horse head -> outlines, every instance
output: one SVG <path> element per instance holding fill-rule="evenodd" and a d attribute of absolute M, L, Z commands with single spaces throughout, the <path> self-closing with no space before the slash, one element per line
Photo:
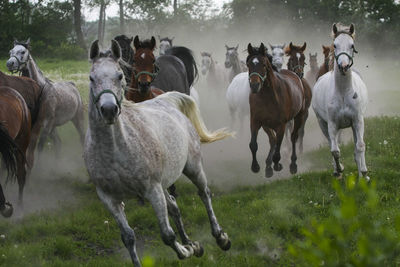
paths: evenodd
<path fill-rule="evenodd" d="M 92 63 L 90 74 L 90 101 L 96 108 L 101 118 L 107 124 L 113 124 L 116 120 L 121 111 L 121 104 L 124 92 L 123 92 L 126 85 L 123 72 L 119 64 L 122 52 L 118 42 L 114 40 L 111 41 L 111 49 L 104 51 L 100 51 L 98 40 L 97 40 L 92 43 L 89 53 L 89 58 Z"/>
<path fill-rule="evenodd" d="M 272 59 L 272 63 L 277 69 L 279 71 L 281 70 L 284 62 L 284 54 L 285 56 L 284 50 L 285 44 L 281 45 L 273 45 L 269 44 L 271 49 Z"/>
<path fill-rule="evenodd" d="M 262 42 L 259 48 L 253 47 L 250 42 L 247 47 L 248 55 L 246 62 L 249 72 L 249 81 L 252 94 L 253 93 L 258 93 L 261 89 L 264 83 L 267 78 L 269 72 L 272 72 L 272 68 L 268 59 L 267 54 L 267 49 Z"/>
<path fill-rule="evenodd" d="M 30 41 L 29 37 L 28 40 L 24 42 L 22 42 L 15 40 L 13 49 L 10 50 L 10 57 L 7 62 L 6 65 L 7 66 L 8 70 L 14 73 L 16 72 L 25 70 L 27 68 L 27 64 L 29 60 Z"/>
<path fill-rule="evenodd" d="M 354 53 L 358 53 L 354 45 L 354 35 L 355 31 L 353 23 L 349 26 L 345 26 L 339 23 L 335 23 L 332 27 L 332 31 L 334 38 L 334 56 L 338 67 L 343 76 L 349 70 L 353 64 Z"/>
<path fill-rule="evenodd" d="M 309 58 L 310 66 L 311 69 L 317 69 L 318 67 L 317 57 L 317 53 L 316 52 L 313 56 L 310 52 L 309 54 Z"/>
<path fill-rule="evenodd" d="M 234 62 L 236 61 L 240 61 L 238 59 L 238 50 L 239 44 L 235 47 L 229 47 L 226 45 L 225 45 L 227 52 L 226 50 L 226 55 L 225 66 L 226 68 L 230 68 L 232 67 Z"/>
<path fill-rule="evenodd" d="M 173 46 L 173 41 L 174 37 L 170 38 L 166 37 L 162 38 L 159 36 L 158 35 L 160 44 L 159 46 L 160 52 L 159 51 L 160 56 L 163 55 L 165 55 L 166 50 Z"/>
<path fill-rule="evenodd" d="M 133 41 L 133 37 L 130 38 L 125 35 L 119 35 L 113 38 L 116 40 L 120 46 L 122 54 L 122 58 L 124 61 L 130 63 L 128 62 L 132 61 L 133 55 L 134 52 L 132 46 L 131 48 L 131 44 Z"/>
<path fill-rule="evenodd" d="M 285 54 L 290 57 L 287 64 L 288 70 L 295 72 L 300 78 L 303 78 L 304 74 L 304 66 L 306 65 L 304 52 L 306 48 L 306 42 L 304 42 L 303 46 L 299 46 L 293 45 L 291 41 L 289 45 L 285 49 Z"/>
<path fill-rule="evenodd" d="M 207 72 L 210 68 L 212 62 L 211 53 L 205 52 L 201 52 L 202 59 L 201 64 L 201 71 L 203 75 L 206 75 Z"/>
<path fill-rule="evenodd" d="M 156 41 L 153 35 L 150 40 L 140 41 L 137 35 L 134 40 L 134 44 L 136 51 L 134 57 L 135 65 L 131 85 L 132 88 L 137 88 L 142 95 L 145 95 L 149 92 L 151 83 L 155 78 L 158 72 L 158 68 L 155 62 L 154 50 L 156 46 Z"/>

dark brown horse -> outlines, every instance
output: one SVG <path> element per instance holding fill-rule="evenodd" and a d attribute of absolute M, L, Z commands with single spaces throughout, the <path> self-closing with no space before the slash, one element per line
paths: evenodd
<path fill-rule="evenodd" d="M 31 126 L 31 118 L 29 110 L 22 96 L 15 90 L 9 87 L 4 86 L 0 86 L 0 151 L 8 173 L 8 178 L 14 180 L 16 176 L 19 186 L 19 203 L 22 204 L 24 187 L 26 178 L 26 167 L 25 155 L 30 142 Z M 6 202 L 3 191 L 0 184 L 0 212 L 5 217 L 11 217 L 13 210 L 11 203 Z"/>
<path fill-rule="evenodd" d="M 295 72 L 301 80 L 304 89 L 305 97 L 305 102 L 306 110 L 304 116 L 305 116 L 304 123 L 308 117 L 308 109 L 311 103 L 312 93 L 310 86 L 304 77 L 304 73 L 305 59 L 304 52 L 306 48 L 306 43 L 304 43 L 302 47 L 294 45 L 290 42 L 289 46 L 285 48 L 285 52 L 288 57 L 289 55 L 288 65 L 287 63 L 288 70 Z M 303 151 L 303 141 L 305 132 L 304 125 L 305 127 L 305 122 L 299 130 L 299 150 L 301 154 Z"/>
<path fill-rule="evenodd" d="M 262 127 L 269 137 L 270 149 L 266 162 L 265 176 L 270 177 L 274 174 L 271 166 L 273 161 L 275 171 L 279 171 L 283 168 L 279 162 L 281 158 L 280 150 L 285 130 L 286 124 L 294 118 L 294 128 L 291 135 L 292 149 L 290 172 L 293 174 L 297 172 L 297 166 L 296 143 L 298 136 L 299 129 L 304 126 L 308 107 L 306 104 L 306 99 L 304 89 L 301 81 L 297 75 L 291 71 L 285 70 L 278 72 L 274 71 L 267 57 L 267 50 L 262 42 L 259 48 L 253 48 L 249 42 L 248 49 L 248 56 L 246 61 L 249 69 L 249 78 L 251 93 L 249 97 L 250 107 L 251 141 L 249 145 L 253 158 L 251 168 L 253 172 L 258 172 L 260 168 L 256 158 L 256 153 L 258 149 L 257 138 L 259 129 Z"/>
<path fill-rule="evenodd" d="M 33 166 L 34 156 L 34 152 L 38 138 L 40 133 L 42 122 L 39 122 L 38 118 L 41 105 L 42 88 L 39 87 L 38 83 L 31 79 L 26 77 L 19 77 L 7 75 L 0 71 L 0 86 L 7 86 L 12 88 L 16 90 L 23 97 L 28 108 L 30 113 L 32 123 L 31 140 L 26 157 L 29 166 Z"/>
<path fill-rule="evenodd" d="M 333 45 L 329 46 L 326 46 L 322 45 L 324 57 L 324 63 L 320 66 L 316 77 L 316 81 L 323 75 L 328 72 L 328 71 L 333 70 L 333 64 L 334 60 L 333 57 L 334 53 L 333 55 L 334 48 L 333 50 Z"/>
<path fill-rule="evenodd" d="M 136 51 L 134 55 L 134 64 L 132 76 L 130 77 L 131 83 L 126 93 L 126 98 L 136 103 L 155 98 L 157 96 L 165 92 L 160 89 L 149 86 L 156 76 L 158 72 L 158 68 L 155 63 L 154 49 L 155 47 L 155 39 L 153 40 L 140 42 L 135 37 L 135 42 L 134 42 Z"/>

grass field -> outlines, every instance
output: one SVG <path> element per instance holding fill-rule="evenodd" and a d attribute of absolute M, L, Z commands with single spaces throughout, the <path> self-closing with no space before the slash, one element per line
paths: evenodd
<path fill-rule="evenodd" d="M 332 186 L 333 181 L 330 154 L 327 146 L 304 154 L 311 170 L 323 170 L 305 172 L 284 180 L 275 181 L 255 186 L 239 186 L 227 191 L 220 187 L 212 186 L 214 208 L 221 225 L 229 235 L 232 242 L 232 249 L 225 253 L 219 249 L 211 235 L 206 213 L 193 185 L 183 181 L 177 183 L 179 195 L 178 202 L 186 229 L 192 240 L 199 240 L 204 247 L 205 252 L 202 258 L 192 258 L 179 262 L 173 250 L 162 243 L 156 219 L 149 203 L 141 205 L 135 200 L 126 201 L 126 211 L 128 219 L 138 238 L 138 249 L 140 256 L 148 262 L 149 266 L 309 266 L 305 262 L 296 261 L 288 251 L 288 246 L 303 239 L 302 228 L 309 228 L 313 220 L 321 221 L 333 217 L 333 210 L 339 207 L 339 199 Z M 45 193 L 51 194 L 50 200 L 56 202 L 51 208 L 27 213 L 9 220 L 0 218 L 0 266 L 130 266 L 130 259 L 120 239 L 120 233 L 115 222 L 98 199 L 93 185 L 88 182 L 88 177 L 79 157 L 81 150 L 77 144 L 77 136 L 70 124 L 61 128 L 61 137 L 68 154 L 58 166 L 42 177 L 41 170 L 54 162 L 40 162 L 40 168 L 35 169 L 29 182 L 28 195 L 37 193 L 36 197 L 46 199 Z M 366 119 L 367 165 L 370 171 L 370 178 L 376 182 L 379 201 L 377 209 L 368 215 L 370 219 L 394 230 L 396 217 L 400 207 L 400 160 L 400 117 L 375 117 Z M 87 92 L 89 63 L 85 62 L 64 62 L 65 69 L 60 69 L 57 62 L 39 61 L 49 78 L 72 80 L 76 82 L 83 97 L 87 102 Z M 353 148 L 351 144 L 341 146 L 346 175 L 357 172 L 353 157 Z M 232 172 L 249 173 L 249 160 L 243 162 L 233 159 L 224 162 Z M 364 195 L 356 195 L 357 206 L 363 210 Z M 399 266 L 399 261 L 389 263 L 393 266 Z M 0 61 L 0 69 L 4 68 L 3 61 Z M 392 92 L 393 96 L 398 99 L 399 95 Z M 340 182 L 343 187 L 346 179 Z M 219 173 L 222 177 L 227 174 Z"/>

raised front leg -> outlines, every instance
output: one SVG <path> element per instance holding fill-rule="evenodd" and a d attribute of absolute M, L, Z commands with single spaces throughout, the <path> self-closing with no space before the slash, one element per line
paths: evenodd
<path fill-rule="evenodd" d="M 260 167 L 257 161 L 256 155 L 258 148 L 257 140 L 258 132 L 261 126 L 262 125 L 255 125 L 255 123 L 251 123 L 251 140 L 249 146 L 250 149 L 252 153 L 252 161 L 251 170 L 256 173 L 258 173 L 260 169 Z"/>
<path fill-rule="evenodd" d="M 176 236 L 173 230 L 170 225 L 168 217 L 167 209 L 167 205 L 165 197 L 164 192 L 160 184 L 155 184 L 146 195 L 146 198 L 150 201 L 158 219 L 159 224 L 161 232 L 161 236 L 164 243 L 174 249 L 180 259 L 188 258 L 194 254 L 194 251 L 191 245 L 186 245 L 182 246 L 179 242 L 176 241 Z"/>
<path fill-rule="evenodd" d="M 328 121 L 328 131 L 330 140 L 331 150 L 332 155 L 334 160 L 334 171 L 333 175 L 339 178 L 341 178 L 342 172 L 343 174 L 344 169 L 343 165 L 340 162 L 340 151 L 338 143 L 338 136 L 339 130 L 334 122 L 330 121 Z"/>
<path fill-rule="evenodd" d="M 141 265 L 140 261 L 137 255 L 135 243 L 136 241 L 135 235 L 133 229 L 129 225 L 124 212 L 123 208 L 122 203 L 114 199 L 110 196 L 102 191 L 99 187 L 96 187 L 97 193 L 100 199 L 113 216 L 117 223 L 120 229 L 121 235 L 122 240 L 125 246 L 128 250 L 131 257 L 132 262 L 135 267 L 140 267 Z"/>
<path fill-rule="evenodd" d="M 296 144 L 297 140 L 298 140 L 300 128 L 304 125 L 305 121 L 304 120 L 304 114 L 299 114 L 295 117 L 294 122 L 294 128 L 292 134 L 291 133 L 292 151 L 291 159 L 290 170 L 291 174 L 293 174 L 297 173 L 297 163 Z"/>
<path fill-rule="evenodd" d="M 363 176 L 366 180 L 370 180 L 370 179 L 367 175 L 367 169 L 365 159 L 365 143 L 363 139 L 364 133 L 364 121 L 363 117 L 359 118 L 353 122 L 353 126 L 352 127 L 355 146 L 354 153 L 354 158 L 357 165 L 359 176 L 359 177 Z"/>

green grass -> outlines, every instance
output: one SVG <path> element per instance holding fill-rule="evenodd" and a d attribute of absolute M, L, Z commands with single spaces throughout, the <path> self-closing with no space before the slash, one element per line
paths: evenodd
<path fill-rule="evenodd" d="M 288 266 L 296 264 L 287 249 L 289 244 L 293 244 L 303 238 L 302 229 L 310 226 L 313 219 L 319 221 L 332 216 L 331 211 L 340 204 L 332 185 L 332 172 L 330 152 L 326 146 L 305 155 L 312 164 L 311 169 L 322 169 L 323 171 L 302 173 L 287 180 L 277 181 L 258 186 L 236 188 L 228 193 L 212 187 L 214 209 L 222 227 L 229 235 L 232 242 L 232 249 L 226 252 L 220 250 L 211 235 L 208 221 L 204 207 L 196 194 L 196 188 L 191 184 L 180 181 L 177 185 L 179 195 L 178 202 L 187 232 L 193 240 L 199 240 L 204 247 L 205 253 L 202 258 L 192 258 L 179 262 L 173 250 L 162 243 L 156 218 L 149 204 L 139 205 L 136 200 L 126 201 L 126 213 L 130 224 L 135 230 L 138 241 L 138 249 L 142 259 L 147 255 L 154 260 L 154 266 Z M 62 203 L 57 209 L 38 212 L 19 219 L 8 220 L 0 218 L 0 233 L 6 237 L 0 239 L 0 266 L 130 266 L 130 261 L 120 238 L 120 232 L 114 220 L 98 199 L 93 185 L 83 181 L 87 178 L 86 171 L 82 169 L 75 173 L 66 175 L 54 182 L 72 190 L 76 201 Z M 400 117 L 380 117 L 366 119 L 366 139 L 367 149 L 366 158 L 371 178 L 376 181 L 379 198 L 378 208 L 369 217 L 393 228 L 400 205 L 400 163 L 399 159 L 400 143 Z M 61 68 L 59 61 L 39 60 L 39 64 L 46 75 L 55 80 L 73 80 L 78 86 L 83 98 L 87 100 L 89 64 L 85 61 L 76 62 L 64 61 Z M 341 147 L 346 174 L 357 172 L 353 157 L 353 145 L 349 144 Z M 69 124 L 60 131 L 64 145 L 77 143 L 76 131 Z M 247 162 L 239 164 L 235 161 L 229 168 L 238 169 L 238 174 L 248 169 Z M 360 206 L 364 199 L 362 195 L 357 195 L 357 202 Z M 4 70 L 4 60 L 0 60 L 0 69 Z"/>

